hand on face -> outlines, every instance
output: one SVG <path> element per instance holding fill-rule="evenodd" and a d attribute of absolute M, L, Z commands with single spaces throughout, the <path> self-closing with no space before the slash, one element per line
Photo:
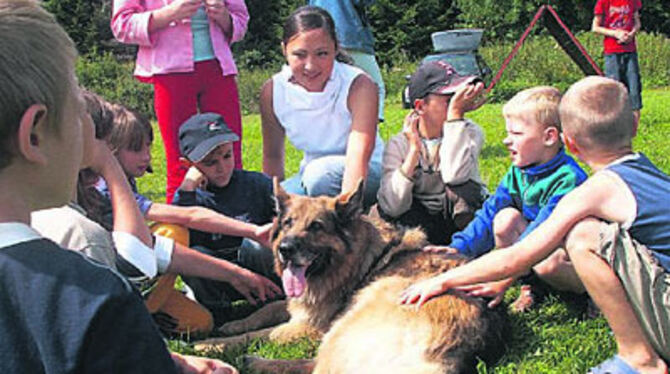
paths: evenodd
<path fill-rule="evenodd" d="M 465 113 L 478 109 L 486 102 L 486 98 L 483 95 L 485 86 L 483 82 L 478 82 L 474 84 L 467 84 L 457 91 L 451 99 L 449 105 L 449 114 L 448 119 L 461 119 Z"/>
<path fill-rule="evenodd" d="M 403 125 L 403 129 L 402 131 L 408 140 L 410 148 L 410 152 L 420 152 L 421 148 L 421 140 L 418 128 L 419 126 L 419 115 L 414 109 L 406 116 Z"/>
<path fill-rule="evenodd" d="M 193 189 L 199 188 L 200 189 L 205 189 L 208 182 L 207 177 L 194 166 L 190 166 L 184 178 L 184 183 L 187 183 L 191 185 Z"/>

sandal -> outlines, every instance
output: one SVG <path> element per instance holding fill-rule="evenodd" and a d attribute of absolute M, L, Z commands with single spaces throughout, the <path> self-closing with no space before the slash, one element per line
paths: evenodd
<path fill-rule="evenodd" d="M 614 355 L 614 356 L 607 360 L 603 362 L 597 366 L 590 369 L 589 374 L 639 374 L 639 372 L 633 368 L 627 363 L 618 355 Z"/>

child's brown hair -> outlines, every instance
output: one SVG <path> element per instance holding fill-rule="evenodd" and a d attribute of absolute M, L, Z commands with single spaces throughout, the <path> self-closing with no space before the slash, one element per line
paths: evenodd
<path fill-rule="evenodd" d="M 630 146 L 635 130 L 633 114 L 629 100 L 626 87 L 621 83 L 612 79 L 598 76 L 591 76 L 573 84 L 565 94 L 560 105 L 560 117 L 568 134 L 576 143 L 584 148 L 596 148 L 604 150 L 613 150 L 614 148 Z"/>
<path fill-rule="evenodd" d="M 113 122 L 111 131 L 107 140 L 111 147 L 113 152 L 124 149 L 135 151 L 139 151 L 147 142 L 153 142 L 153 130 L 150 121 L 144 116 L 138 112 L 117 104 L 113 104 L 111 110 L 112 110 Z"/>

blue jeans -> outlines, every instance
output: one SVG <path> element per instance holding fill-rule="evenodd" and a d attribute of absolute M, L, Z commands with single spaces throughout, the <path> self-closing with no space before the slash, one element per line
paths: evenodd
<path fill-rule="evenodd" d="M 623 83 L 628 89 L 630 103 L 633 110 L 640 110 L 642 107 L 640 74 L 639 70 L 638 57 L 636 52 L 608 54 L 604 55 L 605 61 L 605 75 L 608 77 Z"/>
<path fill-rule="evenodd" d="M 339 155 L 335 156 L 325 156 L 314 160 L 307 164 L 301 172 L 285 180 L 281 183 L 282 187 L 288 192 L 293 194 L 309 196 L 337 196 L 341 191 L 341 186 L 344 174 L 345 156 Z M 376 197 L 380 182 L 382 168 L 380 163 L 370 163 L 368 173 L 365 185 L 364 198 L 365 206 L 369 207 L 376 202 Z"/>

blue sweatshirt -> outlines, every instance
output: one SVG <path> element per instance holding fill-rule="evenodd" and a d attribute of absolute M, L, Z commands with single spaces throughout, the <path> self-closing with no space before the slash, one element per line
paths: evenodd
<path fill-rule="evenodd" d="M 470 257 L 477 257 L 494 249 L 493 221 L 496 214 L 504 208 L 512 207 L 520 211 L 529 224 L 519 239 L 524 237 L 548 217 L 562 197 L 587 179 L 587 175 L 575 161 L 561 149 L 551 160 L 544 164 L 522 169 L 512 165 L 493 195 L 486 200 L 481 209 L 477 211 L 473 220 L 464 230 L 453 235 L 450 247 L 457 249 L 461 253 Z"/>

